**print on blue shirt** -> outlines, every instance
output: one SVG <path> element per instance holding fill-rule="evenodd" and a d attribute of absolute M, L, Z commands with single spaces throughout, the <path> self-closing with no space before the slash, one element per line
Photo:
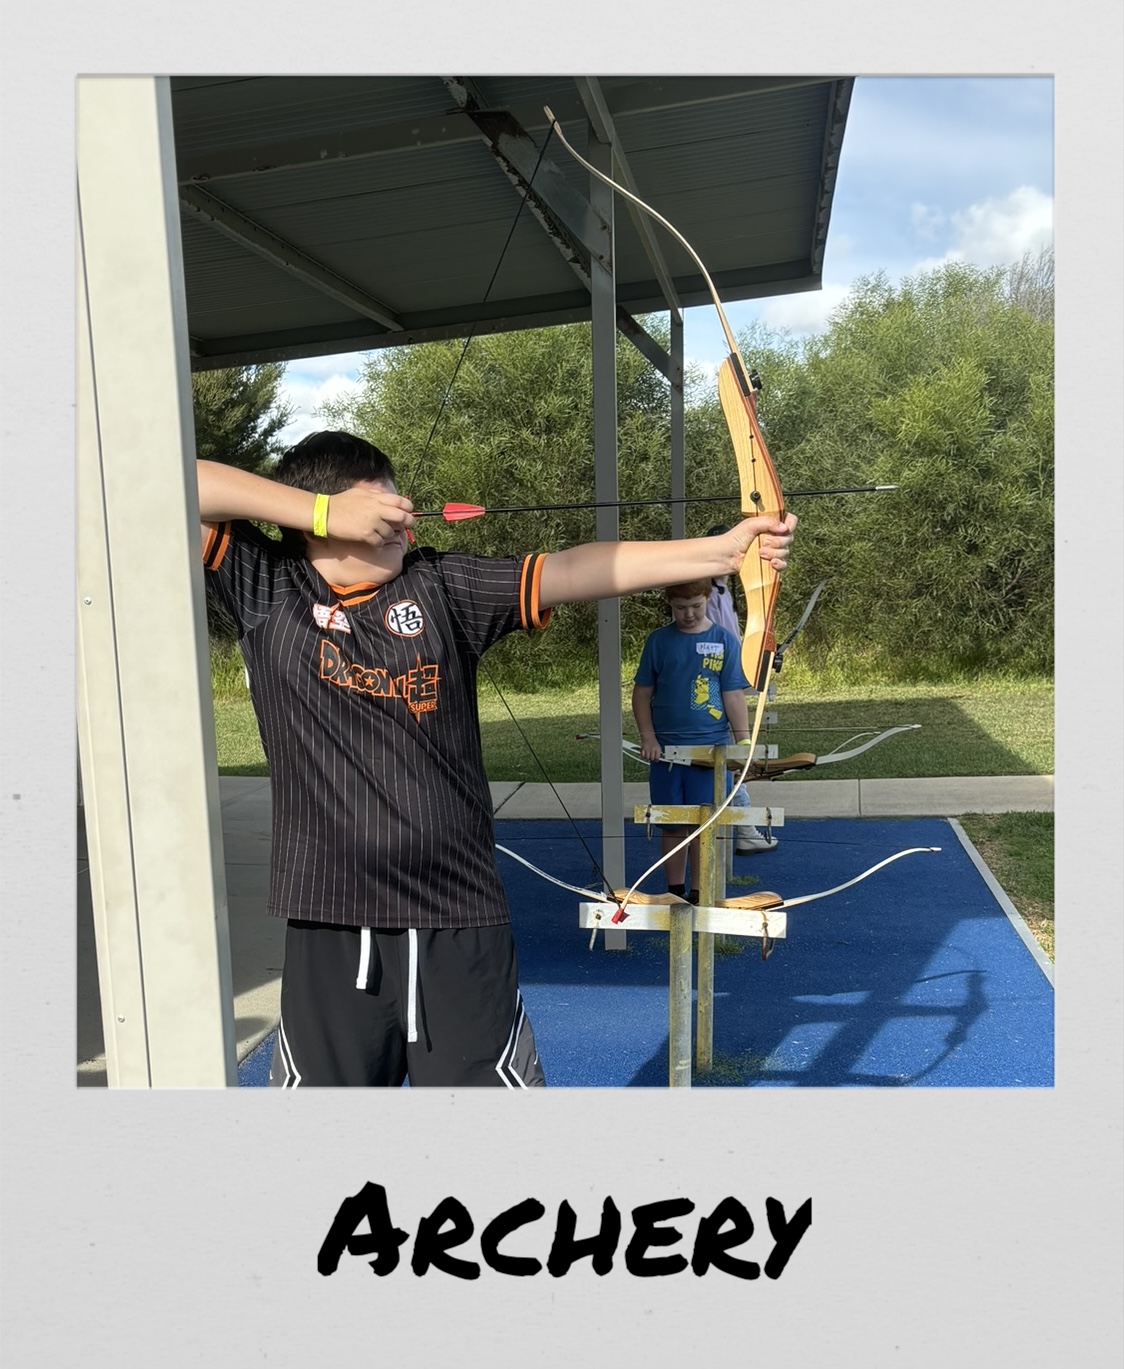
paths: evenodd
<path fill-rule="evenodd" d="M 713 720 L 721 720 L 724 715 L 721 697 L 720 679 L 724 661 L 724 645 L 721 641 L 706 640 L 696 643 L 696 652 L 703 657 L 700 672 L 695 676 L 690 703 L 691 709 L 705 711 Z"/>

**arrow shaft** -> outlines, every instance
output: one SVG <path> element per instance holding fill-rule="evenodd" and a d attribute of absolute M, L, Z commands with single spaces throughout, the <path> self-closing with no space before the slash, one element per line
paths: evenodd
<path fill-rule="evenodd" d="M 521 513 L 539 511 L 554 511 L 680 504 L 699 502 L 737 502 L 738 496 L 717 495 L 607 501 L 583 501 L 556 504 L 494 507 L 470 506 L 455 506 L 455 512 L 449 512 L 445 509 L 414 512 L 414 518 L 442 517 L 449 521 L 459 521 L 486 515 Z M 896 485 L 873 485 L 826 490 L 806 490 L 784 491 L 785 498 L 829 496 L 896 490 Z"/>

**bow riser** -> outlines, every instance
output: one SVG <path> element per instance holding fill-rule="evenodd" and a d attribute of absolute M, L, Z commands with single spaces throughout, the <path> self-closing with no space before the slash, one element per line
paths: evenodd
<path fill-rule="evenodd" d="M 738 467 L 743 516 L 768 515 L 781 520 L 784 516 L 784 497 L 756 417 L 756 403 L 752 389 L 745 380 L 737 357 L 730 356 L 722 363 L 718 375 L 719 397 L 730 434 Z M 747 554 L 738 574 L 743 589 L 746 618 L 742 647 L 743 669 L 753 688 L 760 692 L 766 688 L 776 647 L 773 619 L 780 580 L 775 568 L 755 554 Z"/>

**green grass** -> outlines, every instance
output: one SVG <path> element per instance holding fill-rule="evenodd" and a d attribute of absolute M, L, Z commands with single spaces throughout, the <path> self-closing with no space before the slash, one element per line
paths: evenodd
<path fill-rule="evenodd" d="M 807 750 L 822 755 L 859 734 L 911 723 L 921 724 L 921 730 L 893 737 L 854 760 L 791 775 L 785 783 L 810 782 L 825 778 L 893 778 L 1053 773 L 1053 683 L 1048 680 L 1016 681 L 993 679 L 946 685 L 872 685 L 818 692 L 806 686 L 779 685 L 774 706 L 779 722 L 762 740 L 776 743 L 782 755 Z M 527 745 L 528 740 L 554 782 L 595 781 L 599 778 L 599 747 L 595 741 L 575 741 L 576 734 L 598 730 L 596 685 L 506 696 L 518 727 L 486 681 L 481 681 L 479 700 L 486 769 L 491 780 L 539 781 L 543 778 Z M 626 759 L 625 779 L 644 780 L 646 768 Z M 626 694 L 623 705 L 626 736 L 636 737 Z"/>
<path fill-rule="evenodd" d="M 805 783 L 827 778 L 895 778 L 1053 773 L 1053 684 L 1047 680 L 986 679 L 949 685 L 872 685 L 818 692 L 805 685 L 779 686 L 775 705 L 779 724 L 762 738 L 776 743 L 782 755 L 807 749 L 821 755 L 849 741 L 855 734 L 918 722 L 921 730 L 893 737 L 854 760 L 791 775 L 784 783 Z M 515 722 L 487 680 L 480 681 L 479 705 L 486 770 L 491 781 L 541 782 L 544 777 L 536 756 L 552 782 L 596 782 L 599 777 L 599 745 L 594 741 L 577 741 L 577 734 L 598 731 L 598 692 L 595 684 L 530 694 L 506 694 Z M 227 669 L 224 677 L 215 681 L 219 772 L 226 774 L 267 774 L 252 708 L 240 675 Z M 646 768 L 626 758 L 625 778 L 643 781 Z M 626 736 L 636 737 L 627 702 L 623 704 Z"/>
<path fill-rule="evenodd" d="M 265 776 L 269 774 L 254 713 L 247 694 L 243 691 L 242 697 L 215 697 L 214 708 L 218 768 L 221 775 L 248 775 Z"/>
<path fill-rule="evenodd" d="M 1026 813 L 978 814 L 962 815 L 958 820 L 975 847 L 1050 959 L 1054 960 L 1054 818 L 1052 813 Z"/>

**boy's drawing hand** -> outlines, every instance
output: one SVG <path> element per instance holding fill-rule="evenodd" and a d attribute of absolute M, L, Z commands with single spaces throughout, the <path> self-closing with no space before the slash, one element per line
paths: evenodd
<path fill-rule="evenodd" d="M 327 530 L 330 538 L 379 546 L 400 539 L 414 526 L 413 505 L 407 497 L 380 488 L 365 481 L 331 497 L 328 511 Z"/>

